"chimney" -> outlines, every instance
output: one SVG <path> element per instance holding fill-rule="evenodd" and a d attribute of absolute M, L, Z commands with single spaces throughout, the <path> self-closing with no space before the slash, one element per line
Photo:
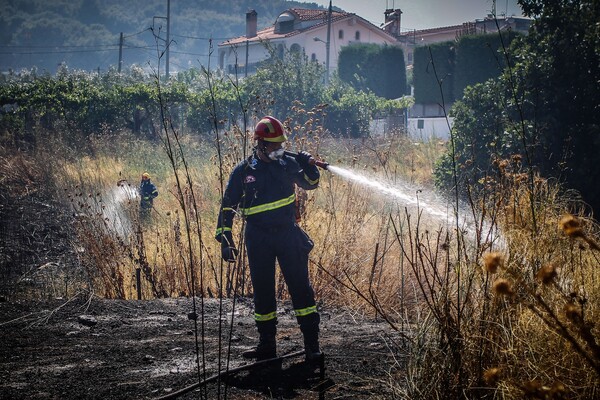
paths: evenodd
<path fill-rule="evenodd" d="M 246 38 L 251 38 L 256 36 L 257 34 L 257 12 L 253 9 L 246 13 Z"/>
<path fill-rule="evenodd" d="M 384 31 L 391 35 L 395 37 L 399 37 L 401 32 L 400 33 L 401 25 L 401 17 L 402 11 L 399 9 L 387 9 L 384 13 L 385 17 L 384 27 Z"/>

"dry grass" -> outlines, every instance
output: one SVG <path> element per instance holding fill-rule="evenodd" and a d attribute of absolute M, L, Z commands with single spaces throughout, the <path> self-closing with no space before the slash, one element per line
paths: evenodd
<path fill-rule="evenodd" d="M 457 229 L 451 201 L 446 219 L 428 218 L 424 208 L 406 208 L 396 201 L 324 171 L 320 189 L 309 192 L 301 225 L 315 241 L 309 272 L 320 302 L 347 307 L 382 318 L 404 334 L 408 362 L 393 380 L 399 398 L 597 398 L 600 360 L 596 322 L 599 302 L 597 224 L 578 215 L 576 204 L 567 200 L 552 183 L 536 177 L 533 185 L 510 159 L 503 164 L 499 176 L 489 180 L 485 200 L 479 202 L 475 214 L 488 220 L 475 239 L 474 230 Z M 251 293 L 244 256 L 235 264 L 223 263 L 213 234 L 225 178 L 240 159 L 249 152 L 248 137 L 235 128 L 220 137 L 221 159 L 215 156 L 215 145 L 186 136 L 178 137 L 187 166 L 171 165 L 163 146 L 118 134 L 92 143 L 93 151 L 84 157 L 51 157 L 62 152 L 55 142 L 45 155 L 39 155 L 61 200 L 71 207 L 76 218 L 80 264 L 87 278 L 79 284 L 107 298 L 137 298 L 136 271 L 140 274 L 142 298 L 192 295 L 223 296 Z M 391 182 L 407 181 L 426 189 L 430 183 L 432 163 L 441 150 L 439 143 L 413 143 L 405 138 L 359 141 L 326 139 L 316 127 L 298 123 L 291 150 L 305 149 L 333 164 L 384 177 Z M 149 170 L 160 192 L 149 224 L 139 220 L 138 201 L 134 194 L 141 172 Z M 25 171 L 40 171 L 18 155 L 2 158 L 3 165 L 25 165 Z M 243 224 L 239 219 L 234 228 L 240 247 Z M 32 179 L 27 174 L 7 175 L 5 179 Z M 473 214 L 471 209 L 458 210 L 460 218 Z M 286 297 L 285 287 L 279 282 L 280 296 Z M 486 234 L 491 227 L 495 235 Z"/>

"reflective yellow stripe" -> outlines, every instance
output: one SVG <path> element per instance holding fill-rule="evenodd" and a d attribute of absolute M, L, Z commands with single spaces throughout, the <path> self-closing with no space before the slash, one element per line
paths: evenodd
<path fill-rule="evenodd" d="M 255 320 L 256 321 L 262 321 L 260 322 L 268 321 L 272 320 L 276 318 L 276 313 L 275 311 L 267 314 L 260 314 L 256 313 L 254 314 Z"/>
<path fill-rule="evenodd" d="M 316 304 L 315 306 L 311 306 L 306 308 L 294 310 L 295 314 L 296 317 L 300 317 L 310 315 L 308 314 L 316 313 L 317 311 L 317 309 Z"/>
<path fill-rule="evenodd" d="M 216 235 L 217 235 L 227 231 L 232 231 L 232 228 L 226 227 L 222 227 L 224 228 L 217 228 L 215 236 Z"/>
<path fill-rule="evenodd" d="M 228 211 L 233 211 L 233 208 L 229 207 L 223 207 L 222 210 L 223 212 Z"/>
<path fill-rule="evenodd" d="M 243 209 L 240 209 L 242 215 L 247 216 L 257 214 L 262 212 L 269 211 L 283 207 L 288 205 L 294 203 L 295 199 L 295 193 L 290 196 L 290 197 L 273 202 L 260 205 L 253 207 Z"/>
<path fill-rule="evenodd" d="M 269 133 L 274 133 L 276 132 L 274 127 L 270 121 L 271 120 L 265 119 L 264 119 L 259 122 L 261 122 L 268 126 L 269 130 Z"/>
<path fill-rule="evenodd" d="M 319 182 L 319 178 L 315 179 L 317 180 L 312 180 L 305 174 L 304 173 L 304 178 L 309 184 L 314 185 L 318 183 Z"/>

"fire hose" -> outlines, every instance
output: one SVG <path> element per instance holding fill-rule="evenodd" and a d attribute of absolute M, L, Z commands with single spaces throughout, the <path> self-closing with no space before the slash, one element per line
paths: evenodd
<path fill-rule="evenodd" d="M 226 377 L 235 373 L 254 368 L 281 361 L 285 359 L 301 356 L 305 354 L 305 350 L 301 350 L 278 357 L 259 361 L 253 363 L 240 366 L 235 368 L 223 370 L 199 382 L 197 382 L 170 394 L 158 398 L 155 400 L 169 400 L 174 399 L 180 396 L 215 380 Z M 318 361 L 319 365 L 319 371 L 321 384 L 319 386 L 319 398 L 324 400 L 324 394 L 325 390 L 324 386 L 325 376 L 325 369 L 324 354 L 322 353 Z"/>
<path fill-rule="evenodd" d="M 329 166 L 329 164 L 328 163 L 323 161 L 317 160 L 315 158 L 311 157 L 308 162 L 311 165 L 315 165 L 320 168 L 327 170 Z M 298 153 L 290 152 L 292 151 L 284 151 L 284 154 L 295 158 L 296 157 Z"/>

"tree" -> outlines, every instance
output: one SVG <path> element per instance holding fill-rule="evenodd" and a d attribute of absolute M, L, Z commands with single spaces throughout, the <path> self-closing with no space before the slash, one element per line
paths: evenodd
<path fill-rule="evenodd" d="M 519 0 L 525 15 L 536 18 L 529 36 L 525 40 L 525 45 L 519 48 L 516 55 L 517 62 L 513 76 L 523 77 L 516 83 L 515 100 L 523 99 L 525 118 L 530 120 L 533 128 L 541 139 L 542 152 L 535 152 L 541 156 L 535 160 L 544 175 L 561 177 L 568 186 L 579 190 L 585 200 L 596 210 L 600 210 L 600 186 L 589 182 L 600 181 L 600 166 L 597 161 L 600 150 L 600 34 L 600 0 L 574 0 L 565 2 L 534 0 Z"/>
<path fill-rule="evenodd" d="M 578 190 L 594 210 L 600 208 L 600 186 L 590 183 L 600 179 L 600 166 L 596 160 L 600 149 L 600 54 L 600 2 L 596 0 L 575 0 L 567 2 L 532 0 L 519 0 L 525 14 L 536 18 L 529 35 L 513 42 L 510 52 L 503 54 L 507 66 L 500 80 L 466 90 L 464 99 L 450 112 L 456 117 L 453 132 L 455 143 L 454 155 L 448 154 L 438 167 L 437 175 L 439 180 L 448 183 L 448 174 L 451 162 L 455 160 L 460 181 L 474 183 L 474 178 L 483 175 L 491 160 L 513 154 L 522 154 L 525 167 L 538 170 L 543 176 L 558 178 L 569 188 Z M 491 95 L 499 95 L 493 100 Z"/>
<path fill-rule="evenodd" d="M 268 48 L 270 57 L 257 71 L 254 75 L 247 77 L 242 89 L 252 98 L 267 99 L 272 101 L 271 112 L 276 116 L 288 115 L 295 101 L 301 100 L 308 109 L 317 105 L 321 100 L 324 87 L 322 83 L 324 72 L 323 66 L 318 63 L 309 61 L 304 53 L 285 51 L 283 59 L 278 57 L 274 48 Z"/>

